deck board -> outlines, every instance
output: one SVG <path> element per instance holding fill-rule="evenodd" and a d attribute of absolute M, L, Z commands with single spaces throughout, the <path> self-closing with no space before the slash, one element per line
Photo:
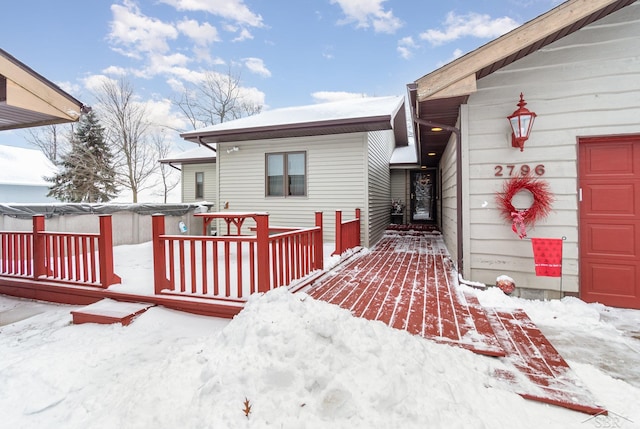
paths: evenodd
<path fill-rule="evenodd" d="M 322 276 L 305 291 L 314 298 L 326 301 L 351 311 L 354 316 L 381 321 L 390 326 L 438 342 L 459 346 L 480 354 L 497 357 L 510 369 L 496 372 L 496 376 L 512 390 L 526 398 L 556 405 L 591 414 L 607 413 L 593 399 L 555 349 L 522 310 L 507 311 L 484 308 L 472 292 L 461 290 L 453 265 L 440 234 L 428 228 L 417 230 L 404 226 L 387 231 L 381 241 L 371 250 L 345 264 L 330 275 Z"/>

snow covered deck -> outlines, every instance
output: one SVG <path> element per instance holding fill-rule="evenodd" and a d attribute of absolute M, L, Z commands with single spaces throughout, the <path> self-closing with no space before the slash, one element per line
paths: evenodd
<path fill-rule="evenodd" d="M 307 291 L 310 296 L 350 310 L 354 316 L 383 322 L 392 327 L 435 341 L 459 346 L 480 354 L 499 357 L 507 369 L 496 374 L 503 385 L 525 397 L 591 414 L 606 414 L 606 410 L 598 406 L 590 393 L 582 385 L 564 360 L 524 312 L 483 308 L 472 291 L 458 287 L 457 275 L 440 233 L 428 230 L 418 231 L 410 227 L 396 227 L 387 231 L 381 241 L 369 252 L 354 258 L 343 266 L 317 280 Z"/>

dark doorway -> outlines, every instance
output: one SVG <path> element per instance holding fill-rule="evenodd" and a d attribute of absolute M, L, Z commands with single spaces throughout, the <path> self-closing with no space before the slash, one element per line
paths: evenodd
<path fill-rule="evenodd" d="M 429 170 L 427 171 L 416 171 L 411 173 L 411 202 L 410 206 L 411 212 L 411 223 L 433 223 L 436 219 L 435 203 L 436 189 L 435 170 Z"/>

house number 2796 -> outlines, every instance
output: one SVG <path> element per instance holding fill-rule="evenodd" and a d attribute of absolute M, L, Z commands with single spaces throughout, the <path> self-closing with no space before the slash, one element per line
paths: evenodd
<path fill-rule="evenodd" d="M 507 165 L 496 165 L 494 168 L 494 175 L 497 177 L 519 175 L 527 175 L 533 172 L 536 176 L 541 176 L 545 174 L 545 168 L 543 164 L 538 164 L 532 169 L 528 164 L 524 164 L 519 166 L 511 164 Z"/>

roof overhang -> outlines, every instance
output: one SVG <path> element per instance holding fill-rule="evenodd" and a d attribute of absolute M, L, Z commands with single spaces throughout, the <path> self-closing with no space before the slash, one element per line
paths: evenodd
<path fill-rule="evenodd" d="M 0 49 L 0 130 L 6 130 L 72 122 L 77 121 L 82 113 L 86 111 L 88 108 L 54 84 L 25 65 L 6 52 Z"/>
<path fill-rule="evenodd" d="M 361 132 L 391 129 L 391 115 L 385 115 L 377 117 L 357 118 L 310 122 L 297 123 L 245 128 L 210 131 L 196 131 L 180 134 L 184 139 L 198 143 L 215 143 L 234 142 L 250 140 L 259 140 L 335 134 Z"/>
<path fill-rule="evenodd" d="M 421 161 L 423 166 L 433 167 L 437 166 L 444 150 L 452 135 L 452 129 L 458 125 L 460 106 L 467 102 L 469 95 L 477 91 L 477 81 L 510 64 L 620 9 L 636 2 L 636 0 L 569 0 L 502 36 L 418 79 L 408 87 L 412 116 L 421 119 L 421 124 L 414 123 L 416 143 L 419 147 Z M 443 131 L 435 132 L 430 130 L 437 125 L 443 125 Z M 429 152 L 437 152 L 436 156 L 427 156 Z"/>

